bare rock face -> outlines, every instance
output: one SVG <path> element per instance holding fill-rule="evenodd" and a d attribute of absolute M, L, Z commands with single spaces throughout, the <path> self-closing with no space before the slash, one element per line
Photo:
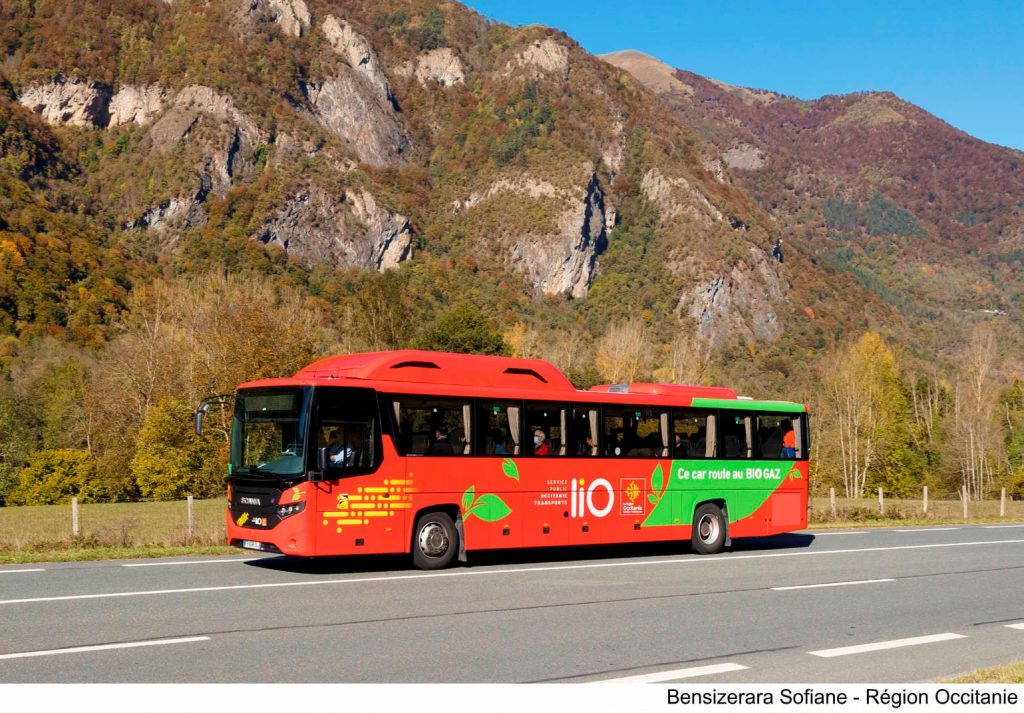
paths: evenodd
<path fill-rule="evenodd" d="M 421 53 L 415 60 L 406 62 L 397 68 L 396 72 L 402 76 L 415 78 L 421 85 L 428 86 L 435 84 L 445 87 L 449 87 L 465 83 L 465 68 L 458 54 L 451 48 L 439 48 Z"/>
<path fill-rule="evenodd" d="M 577 193 L 558 188 L 547 182 L 527 178 L 516 180 L 503 179 L 495 183 L 484 196 L 472 195 L 460 205 L 469 209 L 488 199 L 500 198 L 502 194 L 519 195 L 523 198 L 505 198 L 520 201 L 530 199 L 554 199 L 565 204 L 559 216 L 555 232 L 522 234 L 507 236 L 507 260 L 511 268 L 524 275 L 528 283 L 545 294 L 569 293 L 576 297 L 584 297 L 597 272 L 597 259 L 607 246 L 606 219 L 603 194 L 599 186 L 596 175 L 592 173 L 586 186 Z"/>
<path fill-rule="evenodd" d="M 138 228 L 155 231 L 162 234 L 177 228 L 184 229 L 205 224 L 208 217 L 203 204 L 209 189 L 201 185 L 195 194 L 168 199 L 148 210 L 141 216 L 125 225 L 126 229 Z"/>
<path fill-rule="evenodd" d="M 104 127 L 108 125 L 110 120 L 109 107 L 111 99 L 111 93 L 109 88 L 94 82 L 88 82 L 77 79 L 66 79 L 59 76 L 48 84 L 30 86 L 18 99 L 19 103 L 40 115 L 48 122 L 68 124 L 76 126 Z"/>
<path fill-rule="evenodd" d="M 268 136 L 252 119 L 236 108 L 232 99 L 204 86 L 188 86 L 175 96 L 170 107 L 150 129 L 147 136 L 157 151 L 169 151 L 180 141 L 192 138 L 197 132 L 203 118 L 208 119 L 202 140 L 205 155 L 198 169 L 199 175 L 208 179 L 212 193 L 222 195 L 230 188 L 236 176 L 252 169 L 254 165 L 252 158 L 256 145 L 267 142 Z"/>
<path fill-rule="evenodd" d="M 380 60 L 369 41 L 354 30 L 350 24 L 329 14 L 321 25 L 324 33 L 334 50 L 354 70 L 359 73 L 372 88 L 381 102 L 393 105 L 394 99 Z"/>
<path fill-rule="evenodd" d="M 378 165 L 391 165 L 397 163 L 410 149 L 409 141 L 389 106 L 382 104 L 372 88 L 349 70 L 319 85 L 310 83 L 301 85 L 318 122 L 332 134 L 346 141 L 362 162 Z"/>
<path fill-rule="evenodd" d="M 681 216 L 685 215 L 705 225 L 723 221 L 725 216 L 699 191 L 695 188 L 683 177 L 666 177 L 656 168 L 651 168 L 644 176 L 641 182 L 641 189 L 646 199 L 658 208 L 662 222 L 669 222 Z"/>
<path fill-rule="evenodd" d="M 524 74 L 534 77 L 549 75 L 564 79 L 568 76 L 569 64 L 568 49 L 551 38 L 536 40 L 530 44 L 507 63 L 503 74 L 507 75 Z"/>
<path fill-rule="evenodd" d="M 719 275 L 696 287 L 680 299 L 679 309 L 693 317 L 697 324 L 697 333 L 700 338 L 715 347 L 737 341 L 772 341 L 781 335 L 783 327 L 773 306 L 785 300 L 789 285 L 761 250 L 751 246 L 751 266 L 738 262 L 727 275 Z"/>
<path fill-rule="evenodd" d="M 722 158 L 729 167 L 733 169 L 748 170 L 757 170 L 761 168 L 765 165 L 766 159 L 764 152 L 747 143 L 742 143 L 728 149 L 722 154 Z"/>
<path fill-rule="evenodd" d="M 311 14 L 304 0 L 242 0 L 242 11 L 245 17 L 267 17 L 281 27 L 282 32 L 293 37 L 300 37 L 308 31 L 311 25 Z"/>
<path fill-rule="evenodd" d="M 394 267 L 412 256 L 412 229 L 407 217 L 382 209 L 369 192 L 362 190 L 340 197 L 329 196 L 324 190 L 314 188 L 295 195 L 254 237 L 266 245 L 275 245 L 285 250 L 289 255 L 308 265 L 325 262 L 344 267 L 356 267 L 381 271 Z"/>
<path fill-rule="evenodd" d="M 134 123 L 141 126 L 148 124 L 153 117 L 164 109 L 167 91 L 158 85 L 135 87 L 126 85 L 120 88 L 111 101 L 109 107 L 109 125 L 118 126 L 129 123 Z"/>

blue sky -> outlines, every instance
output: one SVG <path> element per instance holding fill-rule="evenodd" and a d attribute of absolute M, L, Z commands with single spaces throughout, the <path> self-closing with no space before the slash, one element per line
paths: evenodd
<path fill-rule="evenodd" d="M 797 2 L 737 0 L 628 2 L 603 0 L 463 0 L 469 6 L 491 19 L 513 25 L 539 23 L 563 30 L 594 55 L 622 49 L 641 50 L 673 66 L 736 85 L 770 90 L 806 99 L 865 90 L 889 90 L 968 133 L 990 142 L 1024 151 L 1024 1 L 872 0 L 841 2 Z"/>

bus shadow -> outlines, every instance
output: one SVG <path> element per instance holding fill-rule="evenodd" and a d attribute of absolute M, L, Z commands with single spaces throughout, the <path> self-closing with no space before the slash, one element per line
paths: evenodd
<path fill-rule="evenodd" d="M 490 567 L 503 565 L 546 564 L 557 565 L 605 560 L 686 556 L 696 558 L 703 557 L 693 553 L 688 540 L 651 543 L 641 543 L 469 552 L 466 563 L 455 563 L 452 567 Z M 284 556 L 255 559 L 247 562 L 248 567 L 308 575 L 367 574 L 414 570 L 410 555 L 363 555 L 331 557 L 297 558 Z M 728 557 L 730 552 L 748 552 L 787 550 L 810 547 L 816 537 L 811 533 L 788 533 L 773 536 L 735 539 L 720 556 Z"/>

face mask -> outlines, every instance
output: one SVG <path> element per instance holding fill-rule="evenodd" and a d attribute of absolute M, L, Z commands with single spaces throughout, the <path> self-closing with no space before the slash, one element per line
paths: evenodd
<path fill-rule="evenodd" d="M 534 436 L 534 441 L 535 445 L 539 445 L 541 441 L 541 440 L 539 436 Z"/>

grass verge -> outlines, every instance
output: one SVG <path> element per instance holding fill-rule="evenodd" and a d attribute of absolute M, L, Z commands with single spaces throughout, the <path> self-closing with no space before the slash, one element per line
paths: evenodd
<path fill-rule="evenodd" d="M 939 683 L 989 683 L 1012 684 L 1024 683 L 1024 661 L 1011 664 L 989 668 L 979 669 L 955 678 L 943 680 Z"/>

